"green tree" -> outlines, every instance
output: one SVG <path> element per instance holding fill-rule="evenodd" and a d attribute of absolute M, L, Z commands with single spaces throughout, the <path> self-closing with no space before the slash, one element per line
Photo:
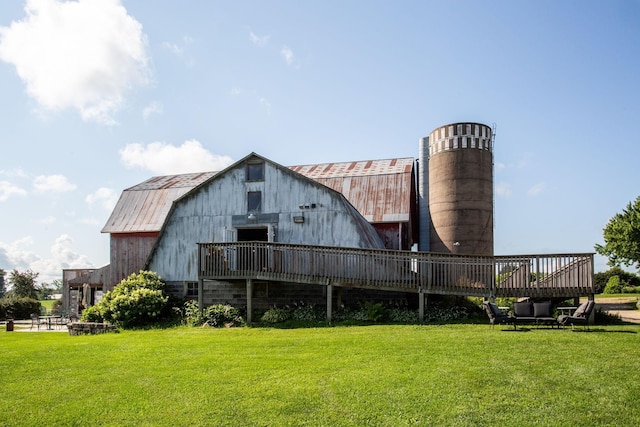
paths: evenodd
<path fill-rule="evenodd" d="M 5 294 L 6 290 L 5 285 L 5 271 L 2 269 L 0 269 L 0 298 L 3 298 Z"/>
<path fill-rule="evenodd" d="M 640 195 L 634 202 L 630 202 L 622 212 L 617 214 L 609 220 L 603 231 L 605 245 L 596 244 L 595 249 L 597 253 L 608 258 L 608 264 L 612 266 L 618 266 L 622 265 L 635 267 L 636 269 L 640 269 Z"/>
<path fill-rule="evenodd" d="M 12 297 L 37 299 L 38 295 L 36 287 L 36 280 L 39 274 L 30 270 L 30 269 L 22 273 L 15 269 L 11 273 L 8 282 L 12 287 L 10 293 Z"/>

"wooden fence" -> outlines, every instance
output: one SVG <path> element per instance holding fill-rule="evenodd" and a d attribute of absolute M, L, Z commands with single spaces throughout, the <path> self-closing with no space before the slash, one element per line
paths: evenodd
<path fill-rule="evenodd" d="M 489 298 L 498 297 L 574 297 L 594 294 L 593 253 L 538 255 L 499 256 L 475 256 L 389 250 L 346 248 L 259 242 L 199 243 L 199 280 L 255 279 L 293 283 L 326 285 L 433 294 L 476 296 Z"/>

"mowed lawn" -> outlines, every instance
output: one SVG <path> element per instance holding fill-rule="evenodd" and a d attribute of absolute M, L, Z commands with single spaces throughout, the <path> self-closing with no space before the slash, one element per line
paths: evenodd
<path fill-rule="evenodd" d="M 506 327 L 491 328 L 487 325 L 378 325 L 370 326 L 288 329 L 262 328 L 213 329 L 185 327 L 92 336 L 69 336 L 65 333 L 0 333 L 0 426 L 199 426 L 433 426 L 554 426 L 583 425 L 640 426 L 640 325 L 593 327 L 591 332 L 538 328 L 513 331 Z"/>

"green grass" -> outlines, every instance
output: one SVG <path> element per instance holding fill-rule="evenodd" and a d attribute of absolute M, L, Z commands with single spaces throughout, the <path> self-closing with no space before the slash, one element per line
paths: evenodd
<path fill-rule="evenodd" d="M 49 312 L 51 311 L 55 300 L 39 300 L 40 304 Z"/>
<path fill-rule="evenodd" d="M 230 426 L 493 426 L 640 425 L 640 325 L 595 326 L 591 332 L 551 329 L 525 329 L 516 331 L 485 325 L 369 326 L 294 329 L 250 328 L 224 329 L 182 328 L 72 337 L 64 333 L 10 333 L 0 330 L 0 426 L 102 426 L 170 426 L 193 425 Z"/>

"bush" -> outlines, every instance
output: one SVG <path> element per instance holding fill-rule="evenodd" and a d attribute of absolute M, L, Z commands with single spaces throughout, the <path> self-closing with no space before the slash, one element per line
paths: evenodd
<path fill-rule="evenodd" d="M 306 305 L 303 303 L 301 303 L 296 305 L 296 306 L 292 312 L 291 315 L 292 320 L 301 321 L 313 322 L 317 322 L 325 320 L 326 314 L 323 308 L 319 308 L 313 305 Z"/>
<path fill-rule="evenodd" d="M 614 294 L 621 293 L 622 291 L 623 285 L 621 284 L 620 277 L 616 275 L 612 276 L 611 276 L 607 283 L 607 284 L 604 289 L 603 293 L 608 294 Z"/>
<path fill-rule="evenodd" d="M 228 304 L 217 304 L 219 305 L 208 306 L 203 312 L 204 324 L 215 327 L 221 327 L 242 326 L 245 322 L 240 313 L 239 309 Z"/>
<path fill-rule="evenodd" d="M 31 314 L 40 313 L 42 307 L 39 301 L 31 298 L 21 297 L 19 298 L 6 298 L 0 299 L 0 318 L 5 319 L 9 318 L 16 319 L 29 319 Z"/>
<path fill-rule="evenodd" d="M 168 303 L 168 298 L 165 294 L 165 283 L 156 273 L 147 271 L 140 271 L 140 273 L 131 275 L 116 285 L 112 291 L 106 293 L 103 298 L 98 304 L 83 311 L 81 321 L 105 321 L 123 327 L 143 326 L 155 323 L 169 316 L 170 310 Z"/>
<path fill-rule="evenodd" d="M 262 317 L 261 322 L 273 324 L 284 322 L 291 318 L 291 312 L 287 309 L 274 307 L 266 311 Z"/>
<path fill-rule="evenodd" d="M 387 311 L 388 317 L 391 322 L 404 323 L 417 323 L 419 320 L 419 314 L 417 310 L 411 310 L 404 308 L 395 307 L 390 309 Z"/>
<path fill-rule="evenodd" d="M 100 311 L 101 306 L 95 305 L 85 309 L 82 313 L 82 320 L 87 322 L 91 322 L 102 323 L 104 320 Z"/>
<path fill-rule="evenodd" d="M 640 286 L 624 286 L 622 289 L 622 293 L 640 293 Z"/>

